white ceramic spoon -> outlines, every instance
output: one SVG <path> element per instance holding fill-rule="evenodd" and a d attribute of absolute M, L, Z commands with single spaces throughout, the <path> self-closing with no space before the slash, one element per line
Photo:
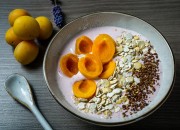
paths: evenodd
<path fill-rule="evenodd" d="M 10 94 L 9 95 L 25 106 L 36 116 L 37 120 L 41 123 L 42 127 L 46 130 L 52 130 L 51 126 L 48 123 L 42 115 L 36 106 L 34 101 L 33 98 L 31 90 L 27 80 L 22 76 L 18 74 L 15 74 L 11 75 L 6 79 L 5 84 L 6 91 Z"/>

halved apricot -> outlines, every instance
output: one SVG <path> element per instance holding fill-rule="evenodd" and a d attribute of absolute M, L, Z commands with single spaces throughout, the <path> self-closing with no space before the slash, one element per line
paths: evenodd
<path fill-rule="evenodd" d="M 67 54 L 61 57 L 60 62 L 60 67 L 62 71 L 66 76 L 71 77 L 76 74 L 78 73 L 78 60 L 79 60 L 77 56 L 73 54 L 69 53 L 70 54 Z"/>
<path fill-rule="evenodd" d="M 116 65 L 117 64 L 113 61 L 111 61 L 103 65 L 103 70 L 101 74 L 100 73 L 99 77 L 105 79 L 110 77 L 114 72 Z"/>
<path fill-rule="evenodd" d="M 73 92 L 76 97 L 81 98 L 87 98 L 85 99 L 92 97 L 96 91 L 96 85 L 95 81 L 91 80 L 79 80 L 81 81 L 76 81 L 73 85 Z"/>
<path fill-rule="evenodd" d="M 112 59 L 115 52 L 115 42 L 112 37 L 107 34 L 100 34 L 99 37 L 98 35 L 94 41 L 94 43 L 92 49 L 93 54 L 94 54 L 100 57 L 101 62 L 104 64 L 108 62 Z"/>
<path fill-rule="evenodd" d="M 87 78 L 89 79 L 93 79 L 98 77 L 101 73 L 103 69 L 102 63 L 98 57 L 93 54 L 86 54 L 85 57 L 80 58 L 78 64 L 78 68 L 81 73 L 82 74 Z"/>
<path fill-rule="evenodd" d="M 91 39 L 86 36 L 82 36 L 80 37 L 76 40 L 75 53 L 78 54 L 86 54 L 92 51 L 92 47 L 93 43 Z"/>

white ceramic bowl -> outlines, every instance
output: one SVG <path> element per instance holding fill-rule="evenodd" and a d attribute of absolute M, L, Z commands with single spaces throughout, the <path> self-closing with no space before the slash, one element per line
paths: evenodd
<path fill-rule="evenodd" d="M 74 115 L 80 118 L 95 124 L 107 126 L 119 125 L 123 125 L 131 123 L 141 119 L 149 115 L 162 105 L 169 95 L 172 89 L 175 74 L 174 71 L 174 58 L 171 50 L 167 42 L 161 34 L 152 26 L 146 22 L 136 17 L 120 13 L 112 12 L 101 12 L 99 13 L 95 13 L 81 17 L 71 22 L 62 28 L 54 37 L 51 41 L 48 47 L 44 58 L 43 69 L 45 79 L 49 89 L 52 94 L 59 104 Z M 141 34 L 150 40 L 157 52 L 162 66 L 161 65 L 162 74 L 160 84 L 160 88 L 157 95 L 151 103 L 137 114 L 125 120 L 117 119 L 102 119 L 90 116 L 81 112 L 74 107 L 66 100 L 59 87 L 57 73 L 58 63 L 62 49 L 69 41 L 71 39 L 77 34 L 89 29 L 99 27 L 105 27 L 107 26 L 113 26 L 122 28 L 134 31 Z"/>

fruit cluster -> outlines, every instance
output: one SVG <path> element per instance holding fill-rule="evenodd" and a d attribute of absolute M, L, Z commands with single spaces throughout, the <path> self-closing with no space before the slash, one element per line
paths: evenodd
<path fill-rule="evenodd" d="M 113 73 L 115 69 L 116 65 L 114 61 L 113 60 L 113 56 L 115 52 L 115 42 L 112 37 L 107 34 L 101 34 L 96 37 L 94 41 L 92 41 L 89 37 L 85 36 L 78 37 L 76 41 L 75 50 L 75 54 L 70 53 L 62 56 L 59 64 L 61 71 L 67 76 L 71 78 L 73 76 L 80 72 L 86 79 L 78 81 L 76 81 L 73 85 L 73 92 L 76 97 L 81 98 L 91 98 L 94 94 L 96 91 L 96 84 L 94 80 L 95 79 L 106 79 L 110 77 Z M 85 55 L 80 58 L 77 57 L 80 55 Z"/>
<path fill-rule="evenodd" d="M 14 9 L 9 13 L 8 20 L 11 27 L 8 29 L 5 35 L 5 39 L 7 43 L 15 48 L 14 51 L 14 56 L 18 62 L 19 62 L 24 65 L 26 65 L 34 61 L 36 58 L 39 52 L 39 48 L 35 41 L 34 41 L 36 38 L 40 40 L 44 40 L 48 39 L 51 35 L 53 31 L 53 27 L 51 22 L 48 18 L 44 16 L 40 16 L 36 18 L 33 18 L 26 10 L 22 9 Z"/>

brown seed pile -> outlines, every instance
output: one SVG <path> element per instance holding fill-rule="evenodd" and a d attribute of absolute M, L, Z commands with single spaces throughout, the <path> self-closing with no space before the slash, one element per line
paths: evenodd
<path fill-rule="evenodd" d="M 148 53 L 144 55 L 144 58 L 142 59 L 144 63 L 144 67 L 143 67 L 139 70 L 138 71 L 134 71 L 134 75 L 138 78 L 140 78 L 140 83 L 136 85 L 132 85 L 131 88 L 127 90 L 126 96 L 127 96 L 129 100 L 129 104 L 128 105 L 124 105 L 122 106 L 124 111 L 123 114 L 123 116 L 127 116 L 127 112 L 129 112 L 131 114 L 136 113 L 136 112 L 141 110 L 146 106 L 148 105 L 148 96 L 149 94 L 153 94 L 156 90 L 156 86 L 159 85 L 157 82 L 159 79 L 159 62 L 157 53 L 154 53 L 154 54 L 150 52 L 150 48 L 148 52 Z"/>

